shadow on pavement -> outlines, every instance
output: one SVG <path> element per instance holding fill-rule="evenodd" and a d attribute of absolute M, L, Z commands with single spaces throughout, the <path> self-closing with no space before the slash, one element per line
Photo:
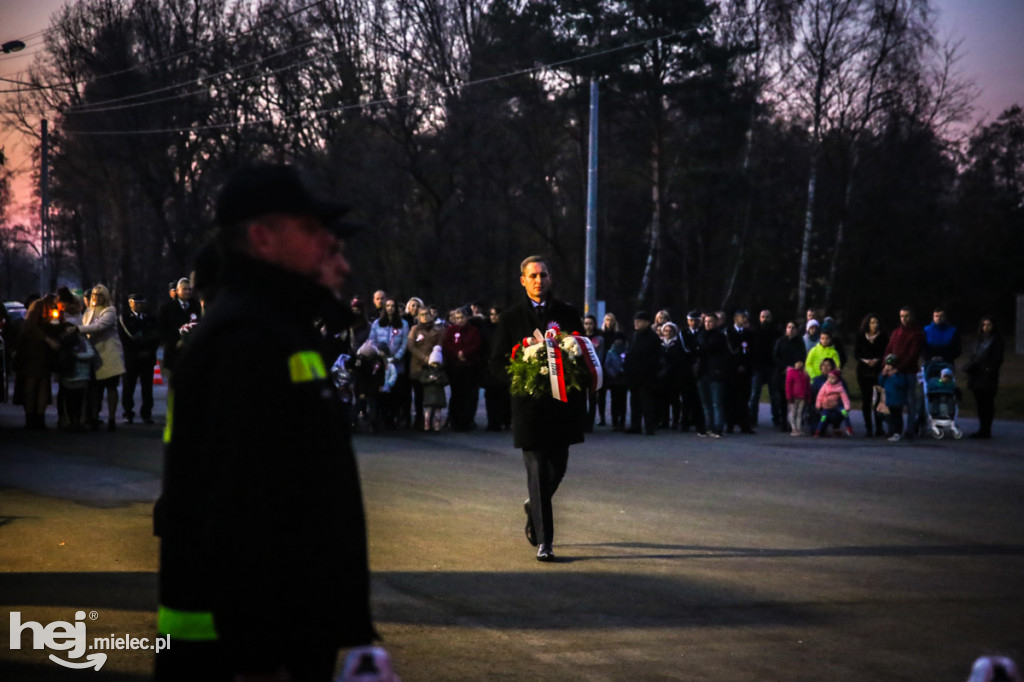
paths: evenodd
<path fill-rule="evenodd" d="M 375 616 L 378 621 L 394 623 L 518 629 L 614 629 L 618 628 L 752 626 L 804 623 L 819 618 L 806 609 L 787 604 L 767 602 L 761 597 L 715 583 L 626 573 L 559 571 L 557 563 L 529 572 L 383 572 L 374 574 Z"/>
<path fill-rule="evenodd" d="M 22 573 L 0 573 L 0 605 L 37 606 L 61 606 L 72 605 L 83 608 L 147 611 L 157 611 L 157 574 L 153 572 L 74 572 L 58 573 L 36 572 Z"/>
<path fill-rule="evenodd" d="M 602 554 L 572 557 L 571 562 L 596 560 L 683 559 L 744 558 L 790 558 L 813 557 L 819 558 L 838 557 L 915 557 L 938 556 L 950 557 L 981 556 L 1024 556 L 1024 545 L 903 545 L 881 546 L 843 546 L 801 549 L 782 549 L 688 545 L 674 545 L 643 543 L 590 543 L 586 544 L 562 544 L 562 548 L 604 548 L 608 550 L 636 550 L 628 553 Z"/>

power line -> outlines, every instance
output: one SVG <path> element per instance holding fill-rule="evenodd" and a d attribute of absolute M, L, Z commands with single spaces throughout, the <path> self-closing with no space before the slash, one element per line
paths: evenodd
<path fill-rule="evenodd" d="M 535 66 L 452 86 L 442 86 L 417 93 L 379 99 L 357 104 L 352 104 L 249 121 L 236 121 L 198 126 L 158 129 L 119 131 L 80 131 L 64 129 L 67 134 L 106 136 L 164 134 L 190 132 L 202 132 L 276 123 L 310 115 L 317 116 L 338 113 L 345 111 L 373 107 L 405 101 L 418 96 L 445 94 L 454 89 L 468 88 L 554 68 L 642 46 L 649 43 L 684 35 L 700 29 L 691 28 L 665 34 L 587 54 Z"/>
<path fill-rule="evenodd" d="M 219 72 L 203 76 L 199 79 L 192 79 L 186 82 L 182 82 L 148 91 L 66 108 L 63 113 L 96 113 L 149 105 L 160 102 L 171 101 L 207 91 L 205 90 L 196 90 L 190 93 L 185 93 L 166 98 L 117 106 L 101 106 L 107 104 L 111 104 L 170 91 L 189 85 L 199 80 L 203 81 L 211 80 L 247 67 L 257 65 L 265 60 L 276 58 L 313 45 L 317 41 L 312 40 L 267 56 L 258 58 L 247 63 L 229 68 Z M 268 72 L 272 74 L 286 69 L 304 65 L 332 55 L 328 54 Z M 255 76 L 244 79 L 240 82 L 268 74 L 260 73 Z"/>
<path fill-rule="evenodd" d="M 39 90 L 65 88 L 91 84 L 106 79 L 148 67 L 158 65 L 193 53 L 207 48 L 223 44 L 228 44 L 264 28 L 270 24 L 282 21 L 305 12 L 328 1 L 329 0 L 315 0 L 308 4 L 298 8 L 279 17 L 275 16 L 264 21 L 259 21 L 247 29 L 224 37 L 162 58 L 139 63 L 126 68 L 97 76 L 88 80 L 76 81 L 45 85 L 33 86 L 28 90 Z M 32 55 L 25 55 L 23 50 L 20 54 L 8 56 L 17 58 Z M 0 93 L 9 92 L 23 92 L 27 90 L 0 91 Z M 51 28 L 38 33 L 48 33 L 55 30 Z"/>

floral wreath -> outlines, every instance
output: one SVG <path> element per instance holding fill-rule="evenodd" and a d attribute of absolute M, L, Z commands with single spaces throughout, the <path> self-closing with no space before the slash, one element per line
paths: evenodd
<path fill-rule="evenodd" d="M 556 323 L 550 323 L 546 333 L 542 335 L 537 329 L 532 337 L 527 337 L 513 347 L 507 371 L 510 378 L 510 392 L 512 396 L 540 399 L 549 396 L 563 402 L 567 401 L 569 392 L 588 389 L 597 390 L 602 386 L 603 376 L 600 362 L 590 340 L 576 332 L 572 334 L 564 334 Z"/>

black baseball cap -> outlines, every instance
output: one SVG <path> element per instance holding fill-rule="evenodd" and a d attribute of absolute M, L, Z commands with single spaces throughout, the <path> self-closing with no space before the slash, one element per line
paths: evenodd
<path fill-rule="evenodd" d="M 275 214 L 317 217 L 328 230 L 345 239 L 359 228 L 359 224 L 341 219 L 350 211 L 350 206 L 333 200 L 317 196 L 311 190 L 296 167 L 285 164 L 260 164 L 243 167 L 234 172 L 222 188 L 217 198 L 215 212 L 216 222 L 223 228 L 227 229 L 252 219 Z"/>

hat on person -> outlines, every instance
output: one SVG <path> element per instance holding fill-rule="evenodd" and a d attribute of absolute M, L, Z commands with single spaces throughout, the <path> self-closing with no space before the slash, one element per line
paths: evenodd
<path fill-rule="evenodd" d="M 679 329 L 678 331 L 678 327 L 675 323 L 671 322 L 668 322 L 663 325 L 662 324 L 662 329 L 670 328 L 671 329 L 675 331 L 676 335 L 678 335 Z"/>
<path fill-rule="evenodd" d="M 627 340 L 627 336 L 625 332 L 620 330 L 613 333 L 613 342 L 616 340 L 620 340 L 624 341 Z"/>
<path fill-rule="evenodd" d="M 842 375 L 840 370 L 836 369 L 829 372 L 829 376 L 834 376 L 840 379 L 842 378 Z"/>
<path fill-rule="evenodd" d="M 832 334 L 835 329 L 835 323 L 834 319 L 830 317 L 826 317 L 823 322 L 820 328 L 822 333 Z"/>
<path fill-rule="evenodd" d="M 432 350 L 429 356 L 428 364 L 443 364 L 443 356 L 442 347 L 438 345 L 435 345 Z"/>
<path fill-rule="evenodd" d="M 954 372 L 949 368 L 943 368 L 940 373 L 941 378 L 942 377 L 952 377 L 954 376 Z"/>
<path fill-rule="evenodd" d="M 644 320 L 650 322 L 652 321 L 652 317 L 650 313 L 642 310 L 635 313 L 633 320 Z"/>
<path fill-rule="evenodd" d="M 222 228 L 229 228 L 255 218 L 276 214 L 316 217 L 324 226 L 339 237 L 348 237 L 359 228 L 356 224 L 340 220 L 351 210 L 349 206 L 335 201 L 315 196 L 307 186 L 296 167 L 283 164 L 260 164 L 241 168 L 232 175 L 221 189 L 216 201 L 215 215 L 216 221 Z"/>
<path fill-rule="evenodd" d="M 819 327 L 820 329 L 820 324 L 817 320 L 813 319 L 812 319 L 808 321 L 806 325 L 807 329 L 809 329 L 812 327 Z"/>
<path fill-rule="evenodd" d="M 687 313 L 687 318 L 692 320 L 696 320 L 701 319 L 702 315 L 699 309 L 693 309 Z"/>

